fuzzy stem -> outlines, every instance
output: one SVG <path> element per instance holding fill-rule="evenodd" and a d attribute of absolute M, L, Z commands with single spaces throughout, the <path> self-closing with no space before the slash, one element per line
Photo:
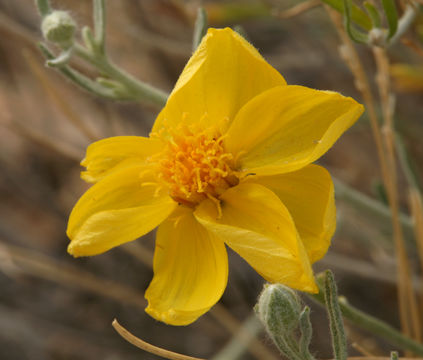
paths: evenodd
<path fill-rule="evenodd" d="M 310 319 L 310 307 L 306 306 L 300 315 L 299 322 L 299 326 L 301 335 L 299 341 L 299 347 L 300 353 L 303 359 L 310 360 L 314 360 L 314 358 L 311 354 L 309 350 L 309 346 L 312 339 L 312 327 Z"/>
<path fill-rule="evenodd" d="M 330 324 L 330 330 L 331 334 L 333 351 L 335 360 L 347 360 L 347 345 L 342 316 L 338 301 L 337 289 L 333 274 L 330 270 L 325 271 L 324 294 L 325 302 Z"/>
<path fill-rule="evenodd" d="M 338 300 L 340 309 L 343 317 L 355 325 L 385 339 L 393 345 L 404 350 L 409 350 L 418 355 L 423 356 L 423 345 L 402 334 L 401 332 L 392 327 L 388 324 L 354 307 L 348 303 L 345 297 L 339 297 Z M 308 295 L 311 299 L 323 306 L 325 305 L 325 303 L 322 286 L 318 283 L 320 290 L 318 294 Z"/>
<path fill-rule="evenodd" d="M 79 44 L 75 44 L 75 54 L 87 61 L 97 68 L 101 72 L 126 86 L 131 93 L 138 99 L 155 105 L 161 107 L 163 107 L 166 103 L 168 95 L 164 92 L 152 86 L 138 80 L 112 63 L 105 57 L 100 57 L 93 54 Z"/>
<path fill-rule="evenodd" d="M 94 95 L 102 97 L 107 99 L 120 100 L 131 100 L 130 96 L 118 96 L 112 89 L 104 87 L 100 83 L 93 81 L 84 75 L 66 65 L 55 67 L 60 73 L 79 86 Z M 48 63 L 54 60 L 54 55 L 50 51 L 43 43 L 38 44 L 41 51 L 46 58 Z"/>
<path fill-rule="evenodd" d="M 93 4 L 94 24 L 95 39 L 97 50 L 100 54 L 105 54 L 106 21 L 106 13 L 105 0 L 93 0 Z"/>

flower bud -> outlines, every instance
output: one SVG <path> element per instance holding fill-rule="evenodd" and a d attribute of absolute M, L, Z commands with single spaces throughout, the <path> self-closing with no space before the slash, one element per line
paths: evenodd
<path fill-rule="evenodd" d="M 44 17 L 42 22 L 41 27 L 42 32 L 45 39 L 60 46 L 65 48 L 69 47 L 73 44 L 74 36 L 76 28 L 76 24 L 72 17 L 65 11 L 56 10 Z"/>
<path fill-rule="evenodd" d="M 295 291 L 281 284 L 273 284 L 269 285 L 266 285 L 260 295 L 257 308 L 257 312 L 260 319 L 264 324 L 269 332 L 275 337 L 283 336 L 294 331 L 298 327 L 301 310 L 301 302 Z"/>

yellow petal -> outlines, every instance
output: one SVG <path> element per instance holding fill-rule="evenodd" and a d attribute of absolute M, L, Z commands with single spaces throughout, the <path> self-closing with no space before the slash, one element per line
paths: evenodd
<path fill-rule="evenodd" d="M 258 177 L 248 177 L 245 182 L 252 182 L 257 183 L 266 187 L 276 194 L 289 211 L 293 218 L 296 227 L 312 264 L 323 257 L 327 251 L 332 237 L 336 227 L 336 218 L 333 183 L 327 170 L 322 167 L 315 165 L 309 165 L 299 170 L 286 174 Z"/>
<path fill-rule="evenodd" d="M 145 167 L 138 165 L 114 172 L 91 187 L 79 200 L 73 209 L 69 219 L 67 233 L 71 241 L 67 251 L 74 256 L 88 256 L 102 253 L 114 247 L 137 238 L 152 230 L 164 220 L 173 210 L 178 205 L 166 194 L 157 193 L 157 187 L 152 182 L 154 178 L 151 173 L 145 173 Z"/>
<path fill-rule="evenodd" d="M 359 118 L 364 108 L 353 99 L 331 91 L 320 91 L 300 86 L 283 86 L 269 90 L 253 99 L 240 110 L 228 131 L 225 143 L 227 151 L 239 155 L 238 166 L 244 173 L 256 173 L 260 175 L 267 175 L 290 172 L 298 169 L 316 160 L 326 152 L 340 136 L 346 130 Z"/>
<path fill-rule="evenodd" d="M 92 143 L 87 149 L 86 157 L 81 163 L 87 170 L 81 173 L 81 176 L 85 181 L 93 183 L 98 181 L 112 171 L 114 171 L 128 163 L 132 164 L 136 160 L 140 162 L 144 162 L 150 156 L 160 151 L 163 145 L 159 140 L 135 136 L 118 136 L 108 138 Z"/>
<path fill-rule="evenodd" d="M 149 303 L 146 312 L 156 319 L 172 325 L 186 325 L 192 323 L 200 316 L 209 310 L 220 298 L 226 286 L 228 274 L 227 255 L 224 243 L 206 231 L 193 216 L 191 209 L 181 206 L 158 228 L 154 261 L 154 277 L 145 295 Z"/>
<path fill-rule="evenodd" d="M 189 123 L 198 123 L 202 121 L 209 126 L 213 124 L 220 124 L 222 134 L 241 107 L 251 99 L 267 89 L 286 84 L 282 76 L 264 60 L 257 50 L 242 37 L 228 27 L 224 29 L 209 29 L 207 34 L 185 67 L 172 92 L 165 107 L 159 115 L 152 130 L 156 131 L 163 127 L 176 127 L 183 117 Z"/>
<path fill-rule="evenodd" d="M 205 200 L 197 208 L 194 214 L 198 221 L 227 244 L 249 263 L 254 269 L 268 281 L 281 283 L 296 289 L 311 292 L 317 291 L 308 257 L 296 229 L 293 221 L 287 209 L 273 192 L 258 184 L 244 183 L 227 190 L 221 197 L 222 215 L 219 219 L 216 205 L 210 200 Z"/>

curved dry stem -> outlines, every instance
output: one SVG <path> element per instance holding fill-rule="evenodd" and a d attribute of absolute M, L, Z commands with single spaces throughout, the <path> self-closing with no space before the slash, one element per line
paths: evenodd
<path fill-rule="evenodd" d="M 167 350 L 157 347 L 146 342 L 140 339 L 132 334 L 118 323 L 117 319 L 113 319 L 112 325 L 117 332 L 127 341 L 133 345 L 143 350 L 166 359 L 175 360 L 206 360 L 200 358 L 192 357 Z"/>

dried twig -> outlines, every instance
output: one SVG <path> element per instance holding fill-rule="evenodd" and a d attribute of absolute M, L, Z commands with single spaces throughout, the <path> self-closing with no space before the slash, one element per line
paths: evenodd
<path fill-rule="evenodd" d="M 74 286 L 120 302 L 124 304 L 135 306 L 139 308 L 144 308 L 147 304 L 142 294 L 131 288 L 117 283 L 113 281 L 103 279 L 88 272 L 73 266 L 56 261 L 47 256 L 37 252 L 0 241 L 0 254 L 4 254 L 10 258 L 19 269 L 29 275 L 56 282 L 65 286 Z"/>
<path fill-rule="evenodd" d="M 320 0 L 308 0 L 304 2 L 303 2 L 292 7 L 286 10 L 280 11 L 276 11 L 274 15 L 275 16 L 281 19 L 286 19 L 290 18 L 295 17 L 316 7 L 321 5 L 322 4 Z"/>
<path fill-rule="evenodd" d="M 246 330 L 238 320 L 221 304 L 216 304 L 208 314 L 213 317 L 230 333 L 235 336 L 240 340 L 250 353 L 254 355 L 257 359 L 264 360 L 277 360 L 278 358 L 252 334 Z M 142 261 L 147 266 L 152 266 L 153 253 L 142 244 L 140 243 L 126 244 L 123 248 L 127 253 Z"/>
<path fill-rule="evenodd" d="M 392 100 L 389 90 L 389 79 L 386 75 L 390 65 L 386 63 L 386 59 L 382 59 L 381 54 L 379 50 L 375 50 L 375 56 L 378 63 L 379 74 L 378 83 L 381 95 L 381 100 L 384 113 L 385 127 L 383 133 L 379 126 L 375 102 L 366 73 L 360 59 L 354 46 L 343 28 L 342 21 L 338 13 L 327 7 L 326 8 L 333 22 L 343 43 L 341 50 L 341 55 L 343 59 L 347 64 L 354 75 L 356 88 L 361 92 L 368 113 L 375 142 L 383 181 L 388 194 L 388 199 L 391 209 L 395 244 L 398 261 L 397 283 L 399 304 L 401 323 L 406 334 L 410 335 L 413 328 L 418 332 L 419 327 L 412 318 L 411 313 L 416 313 L 417 309 L 410 278 L 410 274 L 408 261 L 403 241 L 402 227 L 399 221 L 398 202 L 398 197 L 396 185 L 396 170 L 394 154 L 394 149 L 392 129 L 392 109 L 393 111 Z"/>
<path fill-rule="evenodd" d="M 117 332 L 127 341 L 133 345 L 143 350 L 166 359 L 175 360 L 205 360 L 203 359 L 189 356 L 173 352 L 150 344 L 140 339 L 132 334 L 118 323 L 117 319 L 113 319 L 112 325 Z"/>
<path fill-rule="evenodd" d="M 383 136 L 386 152 L 385 160 L 388 166 L 388 172 L 389 181 L 385 181 L 385 185 L 392 214 L 395 247 L 398 264 L 397 282 L 398 286 L 400 312 L 402 325 L 406 333 L 416 339 L 421 338 L 421 329 L 419 311 L 411 280 L 410 266 L 404 242 L 403 230 L 399 220 L 396 155 L 394 128 L 393 122 L 394 104 L 394 99 L 390 89 L 389 60 L 385 49 L 380 47 L 373 47 L 373 52 L 377 67 L 377 72 L 376 81 L 379 92 L 384 123 L 382 136 Z"/>

